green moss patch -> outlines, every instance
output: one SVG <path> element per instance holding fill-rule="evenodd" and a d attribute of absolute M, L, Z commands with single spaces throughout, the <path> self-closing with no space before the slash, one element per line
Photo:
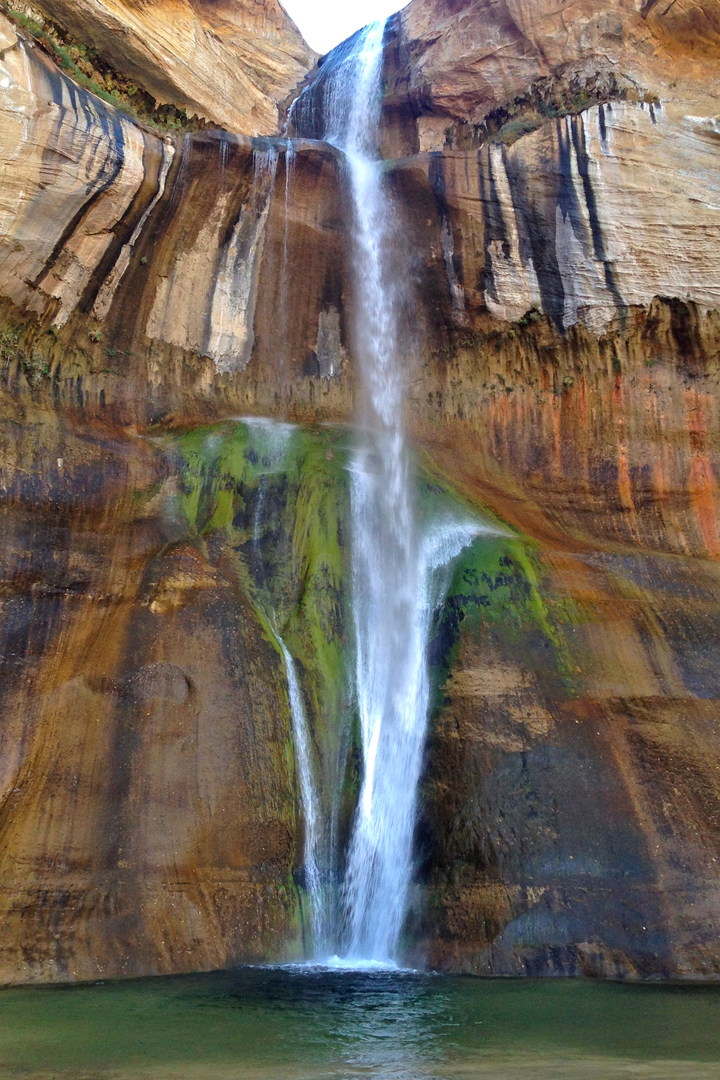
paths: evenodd
<path fill-rule="evenodd" d="M 347 438 L 341 430 L 320 427 L 305 429 L 268 421 L 246 421 L 199 428 L 180 436 L 174 444 L 180 455 L 182 483 L 178 506 L 191 536 L 202 545 L 209 559 L 224 570 L 250 598 L 270 642 L 280 651 L 277 636 L 281 636 L 295 660 L 325 773 L 338 761 L 341 732 L 349 724 L 346 688 L 348 601 L 345 579 L 348 493 L 346 472 Z"/>
<path fill-rule="evenodd" d="M 182 489 L 177 504 L 188 534 L 250 599 L 270 641 L 279 649 L 276 636 L 280 634 L 296 661 L 321 760 L 337 762 L 342 734 L 353 727 L 348 677 L 352 662 L 350 578 L 348 460 L 351 436 L 344 430 L 330 427 L 300 428 L 261 419 L 202 427 L 176 437 L 173 443 L 179 456 Z M 494 632 L 513 649 L 541 649 L 556 671 L 563 672 L 562 635 L 557 628 L 567 614 L 552 609 L 545 597 L 542 564 L 531 543 L 488 513 L 464 501 L 446 481 L 419 467 L 418 514 L 424 530 L 441 520 L 477 522 L 479 534 L 456 558 L 447 583 L 447 594 L 433 618 L 429 648 L 432 681 L 437 696 L 456 659 L 461 633 Z"/>

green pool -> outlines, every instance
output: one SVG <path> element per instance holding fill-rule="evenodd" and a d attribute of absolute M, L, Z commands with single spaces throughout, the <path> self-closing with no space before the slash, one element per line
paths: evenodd
<path fill-rule="evenodd" d="M 720 987 L 611 985 L 566 981 L 485 980 L 406 973 L 247 968 L 221 973 L 67 987 L 13 988 L 0 991 L 0 1077 L 28 1080 L 255 1080 L 260 1077 L 275 1080 L 444 1080 L 493 1077 L 497 1080 L 612 1080 L 616 1078 L 694 1080 L 720 1079 Z"/>

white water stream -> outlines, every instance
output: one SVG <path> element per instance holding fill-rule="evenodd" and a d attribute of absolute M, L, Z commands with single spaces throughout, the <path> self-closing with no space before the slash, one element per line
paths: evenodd
<path fill-rule="evenodd" d="M 284 658 L 293 726 L 294 745 L 305 831 L 304 854 L 305 887 L 309 901 L 309 917 L 313 945 L 316 951 L 323 951 L 328 943 L 327 913 L 319 862 L 324 829 L 320 813 L 321 809 L 313 762 L 312 743 L 301 690 L 294 661 L 284 641 L 276 631 L 276 637 Z"/>
<path fill-rule="evenodd" d="M 294 751 L 304 829 L 303 863 L 305 891 L 308 899 L 307 911 L 311 940 L 316 951 L 324 951 L 329 945 L 329 907 L 324 888 L 320 866 L 325 850 L 326 829 L 323 822 L 322 809 L 311 731 L 295 662 L 277 626 L 277 614 L 268 595 L 265 601 L 266 613 L 272 633 L 283 656 L 292 723 Z M 268 586 L 263 567 L 261 530 L 263 523 L 268 479 L 286 467 L 288 453 L 296 430 L 295 425 L 267 419 L 246 417 L 241 420 L 253 433 L 253 448 L 261 460 L 263 471 L 259 477 L 253 525 L 254 579 L 262 594 Z"/>
<path fill-rule="evenodd" d="M 413 304 L 409 279 L 397 257 L 397 226 L 378 151 L 384 23 L 371 24 L 327 61 L 320 90 L 326 140 L 344 152 L 348 170 L 353 210 L 354 354 L 361 381 L 357 439 L 351 466 L 352 591 L 355 645 L 355 693 L 362 739 L 363 776 L 348 854 L 344 890 L 344 960 L 351 963 L 396 963 L 412 875 L 412 856 L 418 792 L 429 706 L 429 686 L 426 653 L 431 616 L 446 590 L 442 570 L 478 532 L 478 526 L 448 521 L 437 523 L 423 536 L 417 516 L 412 467 L 403 425 L 403 395 L 412 361 L 413 333 L 405 314 Z"/>

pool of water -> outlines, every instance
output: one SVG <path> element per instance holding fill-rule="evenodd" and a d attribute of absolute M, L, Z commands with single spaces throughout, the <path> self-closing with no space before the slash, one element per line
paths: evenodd
<path fill-rule="evenodd" d="M 495 1080 L 671 1080 L 720 1080 L 720 987 L 594 984 L 574 981 L 484 980 L 398 972 L 247 968 L 229 972 L 66 987 L 11 988 L 0 991 L 0 1077 L 27 1080 L 367 1080 L 453 1080 L 491 1077 Z"/>

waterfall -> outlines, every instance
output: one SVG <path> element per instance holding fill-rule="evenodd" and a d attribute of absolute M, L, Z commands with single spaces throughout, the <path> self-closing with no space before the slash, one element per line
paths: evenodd
<path fill-rule="evenodd" d="M 355 691 L 362 743 L 363 775 L 348 853 L 344 889 L 346 962 L 396 962 L 412 876 L 412 854 L 418 792 L 429 707 L 429 684 L 426 653 L 431 614 L 444 593 L 441 571 L 477 533 L 477 527 L 458 522 L 435 523 L 424 536 L 416 508 L 411 459 L 403 427 L 403 395 L 414 352 L 411 322 L 412 294 L 407 269 L 398 261 L 398 229 L 378 153 L 384 21 L 370 25 L 338 48 L 324 64 L 313 88 L 297 101 L 292 120 L 306 134 L 319 134 L 344 153 L 353 202 L 354 352 L 360 379 L 357 438 L 351 464 L 351 537 L 355 659 Z"/>
<path fill-rule="evenodd" d="M 282 655 L 285 669 L 292 724 L 294 751 L 304 829 L 303 871 L 307 904 L 306 908 L 313 950 L 320 953 L 326 949 L 329 940 L 327 903 L 320 867 L 321 859 L 328 856 L 324 846 L 326 831 L 324 824 L 313 750 L 312 738 L 295 661 L 278 629 L 278 614 L 273 605 L 264 571 L 261 548 L 261 535 L 268 479 L 286 467 L 288 452 L 296 429 L 294 425 L 266 419 L 246 417 L 240 420 L 253 434 L 252 446 L 262 465 L 253 520 L 252 551 L 255 584 L 273 635 Z"/>
<path fill-rule="evenodd" d="M 291 360 L 289 325 L 289 287 L 290 275 L 289 242 L 290 196 L 293 169 L 295 158 L 295 148 L 292 140 L 288 137 L 285 141 L 285 160 L 284 217 L 282 268 L 281 272 L 280 293 L 280 315 L 279 319 L 284 350 L 280 360 L 289 368 Z"/>
<path fill-rule="evenodd" d="M 274 632 L 284 658 L 293 727 L 293 735 L 296 763 L 304 821 L 305 836 L 304 851 L 304 873 L 313 946 L 316 952 L 322 952 L 327 944 L 327 930 L 326 907 L 318 858 L 322 844 L 323 830 L 313 763 L 311 738 L 300 686 L 294 661 L 283 639 Z"/>
<path fill-rule="evenodd" d="M 357 960 L 391 961 L 395 960 L 410 878 L 415 799 L 426 717 L 417 715 L 424 695 L 424 665 L 417 607 L 421 594 L 417 556 L 418 539 L 408 451 L 402 425 L 402 360 L 398 332 L 402 298 L 397 275 L 391 275 L 388 257 L 393 233 L 392 204 L 383 189 L 381 167 L 375 156 L 380 104 L 380 81 L 384 23 L 375 23 L 362 32 L 355 56 L 339 80 L 327 138 L 345 152 L 349 169 L 354 217 L 355 346 L 362 385 L 359 412 L 360 432 L 353 459 L 351 487 L 352 553 L 352 587 L 356 658 L 355 685 L 363 752 L 363 777 L 348 856 L 345 886 L 348 957 Z"/>
<path fill-rule="evenodd" d="M 435 526 L 410 553 L 403 546 L 381 570 L 370 587 L 369 533 L 364 531 L 356 540 L 358 555 L 356 604 L 360 587 L 366 587 L 362 605 L 356 613 L 357 656 L 356 680 L 363 739 L 364 775 L 349 854 L 345 890 L 349 925 L 348 954 L 352 959 L 395 962 L 412 876 L 412 848 L 429 704 L 429 682 L 425 655 L 432 613 L 445 594 L 448 575 L 441 572 L 478 532 L 472 524 L 448 522 Z M 383 585 L 399 595 L 389 604 L 382 594 Z M 365 483 L 364 498 L 373 485 Z M 406 577 L 392 576 L 395 569 Z"/>

